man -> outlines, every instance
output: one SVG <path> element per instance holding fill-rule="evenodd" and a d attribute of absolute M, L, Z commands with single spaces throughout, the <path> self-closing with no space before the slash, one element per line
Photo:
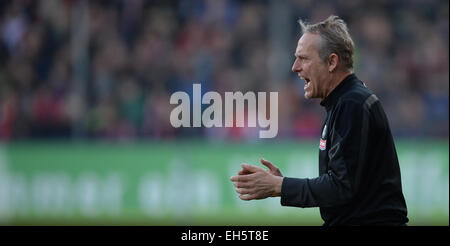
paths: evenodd
<path fill-rule="evenodd" d="M 326 109 L 327 115 L 322 128 L 322 133 L 319 144 L 319 177 L 310 179 L 284 177 L 276 166 L 261 158 L 261 163 L 269 168 L 268 170 L 255 166 L 243 164 L 237 176 L 231 177 L 241 200 L 250 200 L 281 196 L 281 205 L 300 207 L 320 207 L 321 216 L 326 225 L 404 225 L 408 222 L 406 205 L 402 191 L 399 165 L 391 131 L 383 109 L 378 99 L 353 73 L 353 57 L 354 45 L 343 20 L 333 15 L 324 21 L 314 24 L 306 24 L 299 20 L 303 33 L 298 43 L 295 54 L 296 59 L 292 68 L 305 82 L 305 99 L 321 98 L 320 104 Z"/>

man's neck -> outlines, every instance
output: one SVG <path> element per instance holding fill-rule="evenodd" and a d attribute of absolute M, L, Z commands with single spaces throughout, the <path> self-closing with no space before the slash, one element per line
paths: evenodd
<path fill-rule="evenodd" d="M 338 70 L 340 71 L 336 71 L 336 73 L 333 77 L 329 85 L 330 85 L 324 98 L 322 98 L 322 101 L 339 85 L 346 77 L 352 73 L 352 71 L 344 71 Z"/>

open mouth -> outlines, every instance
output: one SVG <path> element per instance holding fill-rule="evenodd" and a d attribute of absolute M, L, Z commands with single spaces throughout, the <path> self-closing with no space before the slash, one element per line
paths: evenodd
<path fill-rule="evenodd" d="M 310 84 L 310 79 L 308 78 L 303 77 L 303 79 L 305 82 L 305 84 L 304 89 L 308 88 Z"/>

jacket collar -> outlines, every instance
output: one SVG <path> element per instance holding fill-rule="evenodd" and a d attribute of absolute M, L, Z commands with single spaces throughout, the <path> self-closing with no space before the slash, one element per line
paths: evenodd
<path fill-rule="evenodd" d="M 344 78 L 342 82 L 338 84 L 338 86 L 334 88 L 332 92 L 323 100 L 320 103 L 321 106 L 325 107 L 327 111 L 336 103 L 340 96 L 345 90 L 347 87 L 357 81 L 357 76 L 353 73 Z"/>

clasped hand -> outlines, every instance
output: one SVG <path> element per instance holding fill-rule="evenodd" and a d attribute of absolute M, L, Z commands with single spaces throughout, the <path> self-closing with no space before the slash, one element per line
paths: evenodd
<path fill-rule="evenodd" d="M 240 199 L 245 200 L 263 199 L 269 197 L 275 197 L 281 195 L 281 189 L 283 177 L 278 167 L 267 161 L 261 158 L 260 160 L 262 164 L 269 168 L 269 170 L 266 170 L 260 167 L 246 164 L 242 164 L 242 170 L 239 171 L 237 176 L 233 176 L 229 179 L 233 182 Z"/>

